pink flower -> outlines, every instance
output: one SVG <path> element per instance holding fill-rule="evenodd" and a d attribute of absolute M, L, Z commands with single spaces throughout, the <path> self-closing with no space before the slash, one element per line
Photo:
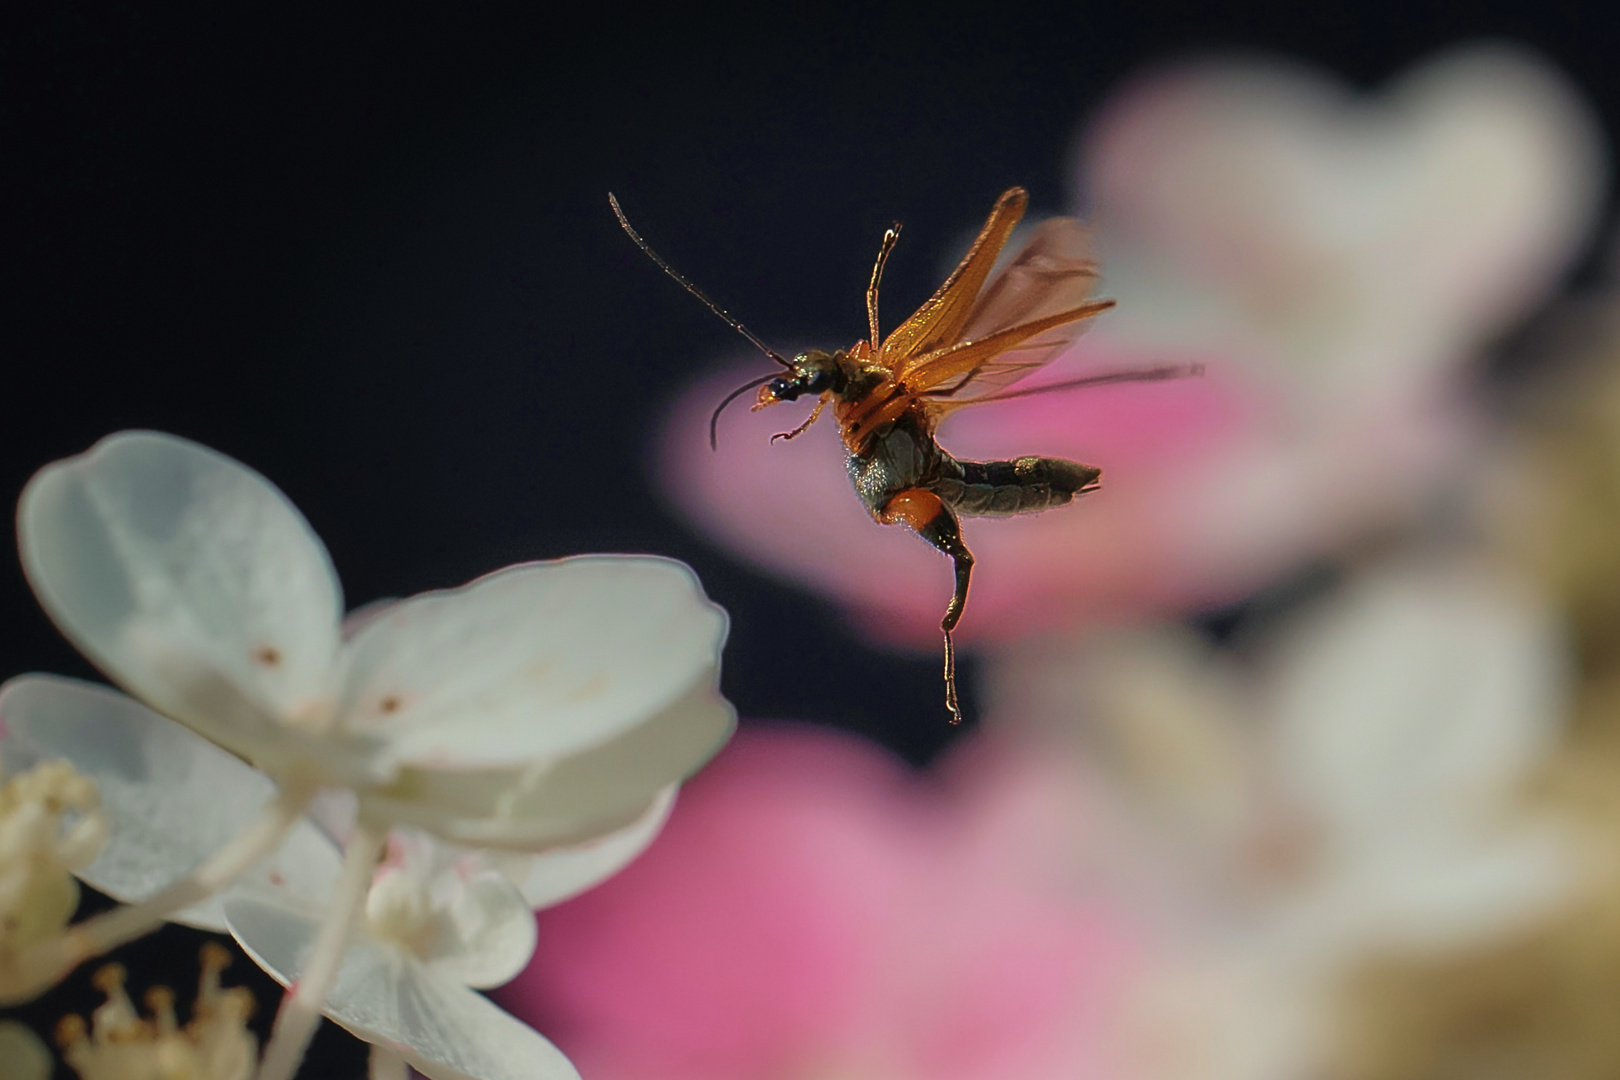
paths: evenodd
<path fill-rule="evenodd" d="M 642 858 L 605 886 L 540 915 L 540 946 L 530 969 L 500 994 L 508 1008 L 551 1032 L 587 1075 L 603 1080 L 716 1080 L 824 1076 L 980 1080 L 1102 1076 L 1107 1015 L 1118 975 L 1134 962 L 1136 934 L 1115 906 L 1076 894 L 1063 878 L 1085 818 L 1072 791 L 976 746 L 970 783 L 959 773 L 943 782 L 911 775 L 873 746 L 820 728 L 748 729 L 684 792 L 664 832 Z"/>
<path fill-rule="evenodd" d="M 1223 62 L 1170 71 L 1136 82 L 1102 110 L 1079 153 L 1108 294 L 1120 301 L 1076 347 L 1029 383 L 1169 362 L 1204 362 L 1205 378 L 1046 395 L 962 412 L 940 429 L 940 444 L 964 459 L 1054 454 L 1103 468 L 1103 489 L 1077 506 L 1017 520 L 964 522 L 964 538 L 979 558 L 961 639 L 1004 640 L 1036 631 L 1200 608 L 1241 597 L 1312 558 L 1332 553 L 1373 529 L 1410 516 L 1469 449 L 1478 424 L 1465 390 L 1466 367 L 1482 346 L 1543 298 L 1584 242 L 1599 203 L 1603 165 L 1596 125 L 1558 76 L 1517 53 L 1475 49 L 1440 58 L 1403 79 L 1380 101 L 1362 101 L 1323 77 L 1275 65 Z M 876 637 L 932 646 L 949 592 L 950 563 L 899 530 L 874 526 L 851 493 L 829 419 L 792 444 L 766 445 L 769 434 L 797 424 L 799 410 L 726 415 L 718 454 L 710 454 L 703 427 L 724 392 L 769 366 L 757 357 L 700 384 L 677 405 L 660 447 L 661 476 L 676 505 L 698 528 L 749 560 L 837 599 Z"/>

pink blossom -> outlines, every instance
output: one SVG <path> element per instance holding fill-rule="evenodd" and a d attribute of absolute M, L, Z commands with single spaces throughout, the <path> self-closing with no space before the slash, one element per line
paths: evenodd
<path fill-rule="evenodd" d="M 1143 77 L 1103 108 L 1079 147 L 1080 188 L 1089 194 L 1108 295 L 1120 300 L 1078 345 L 1030 383 L 1170 362 L 1203 362 L 1205 378 L 1060 393 L 964 411 L 942 425 L 940 443 L 961 458 L 1059 455 L 1103 468 L 1102 490 L 1074 506 L 1023 519 L 964 522 L 964 537 L 979 558 L 961 639 L 1004 640 L 1039 631 L 1205 607 L 1238 598 L 1300 565 L 1414 513 L 1467 453 L 1479 426 L 1465 377 L 1482 346 L 1545 297 L 1584 242 L 1599 203 L 1603 166 L 1600 138 L 1584 106 L 1560 78 L 1531 59 L 1498 48 L 1457 51 L 1417 69 L 1379 99 L 1362 99 L 1322 76 L 1272 64 L 1213 62 Z M 678 402 L 659 448 L 661 479 L 682 514 L 731 551 L 838 600 L 875 637 L 932 646 L 949 591 L 950 563 L 899 530 L 875 526 L 849 489 L 833 424 L 827 419 L 794 443 L 767 445 L 768 435 L 796 425 L 804 409 L 727 414 L 713 455 L 703 428 L 723 392 L 766 369 L 758 357 L 702 382 Z"/>
<path fill-rule="evenodd" d="M 682 793 L 668 826 L 645 855 L 608 884 L 540 915 L 540 947 L 529 970 L 500 994 L 508 1008 L 552 1033 L 587 1075 L 603 1080 L 731 1080 L 823 1076 L 983 1080 L 1104 1075 L 1106 1019 L 1120 977 L 1138 953 L 1136 932 L 1115 905 L 1081 894 L 1065 876 L 1086 818 L 1072 790 L 980 745 L 967 750 L 973 762 L 942 779 L 915 776 L 870 744 L 815 728 L 783 727 L 746 730 Z"/>

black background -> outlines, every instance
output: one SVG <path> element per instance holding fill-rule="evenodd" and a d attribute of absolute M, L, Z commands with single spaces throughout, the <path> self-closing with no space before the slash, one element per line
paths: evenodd
<path fill-rule="evenodd" d="M 888 270 L 885 308 L 906 311 L 928 293 L 947 248 L 1005 186 L 1028 186 L 1036 213 L 1065 207 L 1070 138 L 1110 87 L 1145 64 L 1224 47 L 1286 53 L 1370 87 L 1436 48 L 1484 36 L 1517 39 L 1560 65 L 1597 107 L 1612 137 L 1620 108 L 1619 43 L 1602 3 L 1206 3 L 1136 0 L 1128 4 L 777 8 L 642 13 L 614 5 L 261 11 L 13 13 L 3 43 L 3 337 L 0 341 L 0 498 L 12 499 L 35 468 L 123 427 L 157 427 L 208 443 L 265 473 L 295 500 L 331 548 L 351 604 L 457 584 L 506 563 L 587 551 L 652 551 L 688 560 L 734 620 L 724 685 L 744 716 L 814 719 L 858 729 L 923 762 L 952 737 L 938 709 L 937 657 L 876 654 L 857 642 L 830 607 L 748 570 L 677 526 L 648 481 L 648 441 L 666 401 L 736 338 L 659 273 L 619 233 L 604 199 L 614 189 L 651 243 L 770 341 L 841 343 L 862 333 L 861 297 L 876 236 L 895 217 L 907 223 L 909 248 Z M 0 671 L 89 672 L 40 614 L 10 556 L 0 571 Z M 130 961 L 141 975 L 191 981 L 193 939 L 167 930 Z M 84 1003 L 83 975 L 27 1014 L 40 1022 Z M 328 1036 L 326 1066 L 306 1075 L 357 1076 L 360 1059 Z"/>

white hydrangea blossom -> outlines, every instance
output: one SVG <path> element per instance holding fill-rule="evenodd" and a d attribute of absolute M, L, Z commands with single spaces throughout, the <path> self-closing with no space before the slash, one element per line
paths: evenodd
<path fill-rule="evenodd" d="M 217 893 L 244 874 L 290 911 L 298 900 L 326 905 L 308 960 L 280 1013 L 261 1076 L 290 1077 L 345 956 L 344 939 L 363 904 L 391 828 L 415 828 L 462 846 L 522 854 L 580 845 L 640 829 L 666 805 L 673 787 L 719 748 L 734 725 L 734 712 L 717 691 L 725 619 L 682 564 L 650 557 L 591 556 L 508 568 L 465 587 L 394 603 L 345 637 L 340 590 L 328 556 L 298 511 L 261 476 L 210 450 L 170 436 L 134 431 L 110 437 L 84 455 L 42 469 L 24 492 L 18 519 L 24 567 L 40 601 L 67 636 L 134 697 L 230 753 L 191 740 L 178 750 L 130 716 L 147 712 L 125 698 L 64 680 L 27 676 L 8 685 L 0 710 L 12 735 L 24 727 L 34 744 L 76 761 L 104 787 L 120 785 L 146 839 L 120 845 L 85 876 L 121 899 L 137 902 L 20 958 L 0 979 L 19 993 L 172 915 L 202 925 L 223 925 Z M 303 814 L 318 791 L 352 792 L 357 814 L 341 868 L 328 875 L 335 853 Z M 212 775 L 233 756 L 260 770 L 237 787 L 205 782 L 184 795 L 181 777 Z"/>
<path fill-rule="evenodd" d="M 549 1042 L 470 989 L 504 984 L 527 964 L 536 943 L 532 908 L 563 900 L 614 873 L 649 844 L 671 808 L 673 789 L 665 791 L 641 819 L 607 837 L 537 855 L 499 854 L 443 843 L 407 826 L 390 829 L 381 863 L 370 867 L 361 916 L 345 943 L 341 967 L 322 1007 L 327 1016 L 437 1080 L 540 1080 L 575 1077 L 572 1068 Z M 19 757 L 35 757 L 98 744 L 117 748 L 118 762 L 105 762 L 104 802 L 111 829 L 103 856 L 80 872 L 87 882 L 118 897 L 138 892 L 149 852 L 160 852 L 164 864 L 203 860 L 223 835 L 251 824 L 258 803 L 274 797 L 270 779 L 182 727 L 112 690 L 76 681 L 38 676 L 14 680 L 0 691 L 0 714 L 8 718 L 7 746 Z M 257 962 L 286 985 L 303 978 L 322 916 L 345 873 L 338 840 L 356 832 L 357 801 L 350 792 L 328 792 L 312 807 L 317 820 L 301 820 L 275 854 L 208 902 L 184 912 L 188 924 L 233 935 Z"/>

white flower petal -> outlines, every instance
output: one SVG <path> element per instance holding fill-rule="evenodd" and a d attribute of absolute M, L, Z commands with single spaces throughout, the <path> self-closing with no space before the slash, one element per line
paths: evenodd
<path fill-rule="evenodd" d="M 151 712 L 120 692 L 80 681 L 35 675 L 13 678 L 0 689 L 0 743 L 9 766 L 20 769 L 47 759 L 64 758 L 96 782 L 110 833 L 98 858 L 77 876 L 100 890 L 129 903 L 154 896 L 230 841 L 254 819 L 275 790 L 270 779 L 180 725 Z M 340 859 L 335 845 L 307 820 L 292 829 L 280 850 L 237 880 L 237 886 L 316 899 L 328 895 L 337 876 Z M 217 932 L 226 929 L 218 896 L 175 915 L 174 920 Z"/>
<path fill-rule="evenodd" d="M 672 785 L 661 793 L 641 818 L 628 827 L 582 844 L 563 847 L 535 855 L 523 855 L 492 852 L 483 857 L 517 885 L 529 907 L 537 909 L 555 905 L 586 891 L 616 873 L 642 853 L 660 833 L 673 807 L 677 789 Z"/>
<path fill-rule="evenodd" d="M 127 431 L 103 440 L 85 454 L 52 464 L 35 475 L 21 496 L 18 527 L 23 566 L 42 604 L 66 635 L 113 678 L 145 701 L 223 745 L 250 753 L 257 741 L 275 739 L 273 717 L 295 716 L 313 707 L 326 686 L 337 644 L 342 597 L 326 551 L 293 505 L 262 476 L 212 450 L 169 435 Z"/>
<path fill-rule="evenodd" d="M 474 859 L 469 853 L 464 860 L 462 871 L 450 883 L 454 891 L 438 888 L 433 891 L 439 896 L 448 896 L 440 935 L 431 953 L 422 960 L 437 976 L 479 989 L 503 985 L 522 971 L 532 957 L 538 937 L 533 912 L 513 883 L 497 871 L 468 872 L 463 868 Z"/>
<path fill-rule="evenodd" d="M 1277 661 L 1275 710 L 1281 770 L 1342 840 L 1377 847 L 1405 828 L 1411 815 L 1467 818 L 1503 793 L 1548 749 L 1563 711 L 1567 673 L 1556 625 L 1525 592 L 1480 568 L 1419 564 L 1387 570 L 1357 582 L 1293 632 Z"/>
<path fill-rule="evenodd" d="M 1284 928 L 1316 947 L 1338 950 L 1344 959 L 1391 951 L 1438 954 L 1469 948 L 1521 930 L 1549 916 L 1571 897 L 1577 876 L 1578 859 L 1567 830 L 1549 820 L 1523 820 L 1510 830 L 1470 836 L 1446 835 L 1392 838 L 1386 849 L 1367 852 L 1364 857 L 1330 866 L 1324 879 L 1303 893 L 1284 915 Z"/>
<path fill-rule="evenodd" d="M 508 568 L 457 590 L 415 597 L 389 607 L 361 627 L 345 648 L 347 670 L 342 711 L 347 730 L 387 739 L 386 757 L 403 765 L 460 768 L 501 767 L 582 752 L 647 722 L 701 686 L 715 683 L 726 629 L 725 613 L 706 599 L 690 570 L 676 561 L 649 557 L 588 556 Z"/>
<path fill-rule="evenodd" d="M 483 989 L 509 982 L 527 963 L 537 942 L 533 912 L 512 881 L 484 862 L 481 853 L 443 842 L 420 830 L 394 827 L 388 834 L 387 853 L 367 901 L 368 927 L 373 936 L 385 940 L 390 932 L 404 932 L 410 949 L 434 971 L 467 985 Z M 431 912 L 431 930 L 426 934 L 411 925 L 418 912 Z"/>
<path fill-rule="evenodd" d="M 323 1012 L 365 1041 L 390 1048 L 426 1075 L 444 1080 L 578 1080 L 578 1075 L 565 1056 L 540 1035 L 470 989 L 440 975 L 401 952 L 358 939 L 349 944 L 339 977 Z M 238 896 L 227 901 L 226 910 L 232 933 L 249 955 L 284 986 L 298 977 L 317 930 L 318 916 L 253 898 Z"/>
<path fill-rule="evenodd" d="M 458 844 L 533 852 L 586 842 L 626 828 L 642 817 L 663 789 L 689 775 L 716 753 L 735 727 L 735 712 L 713 685 L 700 685 L 657 717 L 603 745 L 554 764 L 502 770 L 403 769 L 394 785 L 365 793 L 366 812 L 377 819 L 419 827 Z"/>

